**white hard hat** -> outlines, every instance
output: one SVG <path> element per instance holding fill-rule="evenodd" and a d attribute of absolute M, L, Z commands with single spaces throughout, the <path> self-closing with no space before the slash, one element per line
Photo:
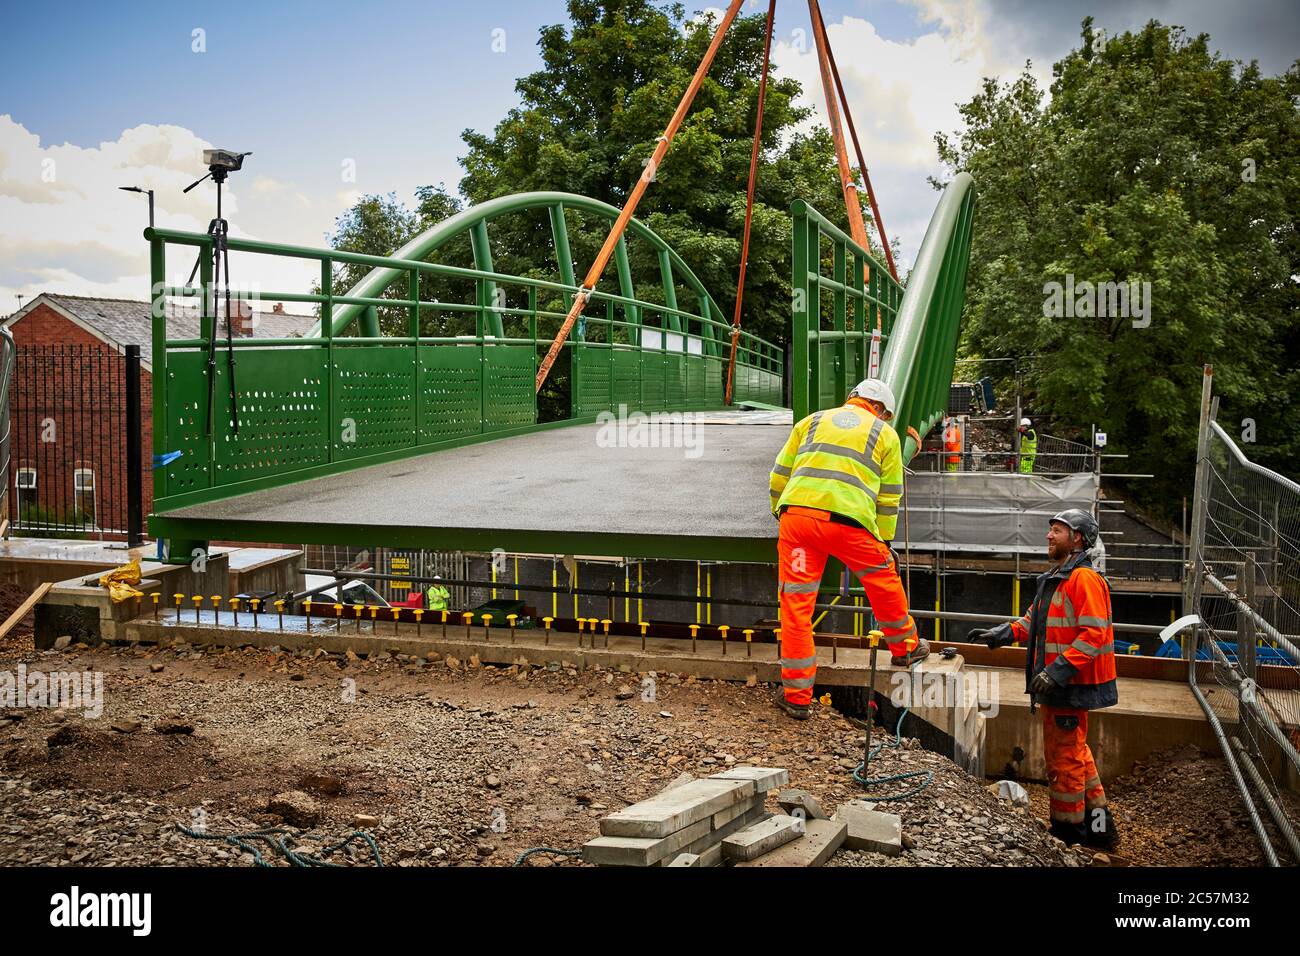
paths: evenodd
<path fill-rule="evenodd" d="M 896 411 L 896 402 L 893 394 L 889 387 L 880 379 L 865 379 L 852 389 L 849 397 L 856 396 L 871 401 L 879 402 L 883 407 L 887 416 L 892 418 Z"/>
<path fill-rule="evenodd" d="M 1028 418 L 1022 418 L 1019 423 L 1021 427 L 1031 427 L 1031 420 Z"/>

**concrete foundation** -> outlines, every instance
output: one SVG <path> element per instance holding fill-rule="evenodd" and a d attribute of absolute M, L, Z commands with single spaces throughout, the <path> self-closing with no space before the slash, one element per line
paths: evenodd
<path fill-rule="evenodd" d="M 35 644 L 38 649 L 49 649 L 60 636 L 71 636 L 74 641 L 92 645 L 105 641 L 127 641 L 125 627 L 130 620 L 153 615 L 152 593 L 160 593 L 159 616 L 175 615 L 174 593 L 185 594 L 184 607 L 193 610 L 192 595 L 205 595 L 204 610 L 211 609 L 210 595 L 228 596 L 248 591 L 281 593 L 298 589 L 302 554 L 301 550 L 212 547 L 204 560 L 188 564 L 172 564 L 153 560 L 154 545 L 130 549 L 90 542 L 27 538 L 0 543 L 0 578 L 31 590 L 46 580 L 55 584 L 35 610 Z M 114 604 L 98 580 L 101 575 L 138 557 L 141 563 L 143 597 Z"/>

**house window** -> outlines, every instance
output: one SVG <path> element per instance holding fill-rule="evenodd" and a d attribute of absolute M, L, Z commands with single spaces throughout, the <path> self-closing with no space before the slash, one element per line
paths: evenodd
<path fill-rule="evenodd" d="M 93 469 L 87 468 L 77 468 L 74 472 L 74 506 L 81 523 L 94 526 L 96 520 L 95 501 L 95 477 Z"/>
<path fill-rule="evenodd" d="M 27 511 L 35 507 L 37 499 L 37 470 L 33 467 L 19 467 L 16 473 L 16 478 L 18 514 L 22 515 Z"/>

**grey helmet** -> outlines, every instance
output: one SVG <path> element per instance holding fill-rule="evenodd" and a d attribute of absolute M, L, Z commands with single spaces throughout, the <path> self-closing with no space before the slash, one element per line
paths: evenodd
<path fill-rule="evenodd" d="M 1099 527 L 1095 518 L 1088 512 L 1074 507 L 1058 513 L 1051 518 L 1050 522 L 1061 522 L 1082 535 L 1086 549 L 1090 549 L 1095 546 L 1099 536 Z"/>

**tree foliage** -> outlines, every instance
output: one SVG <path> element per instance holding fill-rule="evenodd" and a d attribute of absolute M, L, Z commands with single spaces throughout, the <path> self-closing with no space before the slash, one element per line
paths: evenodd
<path fill-rule="evenodd" d="M 640 0 L 569 0 L 569 23 L 544 26 L 539 33 L 542 68 L 516 81 L 519 102 L 489 133 L 465 129 L 464 177 L 458 187 L 468 205 L 520 191 L 551 190 L 579 193 L 622 207 L 705 52 L 716 25 L 712 16 L 687 20 L 683 6 Z M 764 14 L 736 19 L 666 158 L 640 204 L 636 214 L 682 256 L 730 320 L 734 304 L 749 163 L 762 58 Z M 769 78 L 742 327 L 783 346 L 789 338 L 791 203 L 801 197 L 847 228 L 829 133 L 822 127 L 799 129 L 810 114 L 799 83 L 772 71 Z M 556 280 L 557 268 L 547 217 L 505 217 L 490 226 L 495 271 Z M 432 223 L 389 198 L 368 196 L 340 218 L 334 244 L 339 248 L 381 247 Z M 606 236 L 610 221 L 568 212 L 567 221 L 577 277 L 582 278 Z M 663 303 L 658 262 L 653 251 L 631 238 L 628 250 L 638 297 Z M 618 292 L 613 263 L 602 278 L 601 289 Z M 557 300 L 542 301 L 540 307 L 563 310 Z M 685 295 L 678 305 L 694 310 L 694 299 Z M 442 214 L 454 211 L 443 193 Z"/>
<path fill-rule="evenodd" d="M 1175 512 L 1190 483 L 1195 452 L 1202 365 L 1213 364 L 1222 425 L 1240 433 L 1243 419 L 1254 419 L 1256 444 L 1243 446 L 1253 458 L 1294 476 L 1300 437 L 1294 423 L 1300 396 L 1300 246 L 1295 225 L 1300 202 L 1300 62 L 1278 78 L 1218 57 L 1205 34 L 1189 39 L 1180 28 L 1150 22 L 1140 31 L 1106 38 L 1084 20 L 1080 45 L 1055 65 L 1048 100 L 1027 71 L 1009 84 L 990 80 L 961 110 L 963 131 L 935 137 L 946 166 L 972 174 L 978 193 L 963 339 L 964 354 L 1018 359 L 1031 409 L 1040 417 L 1086 429 L 1090 421 L 1109 433 L 1111 449 L 1131 454 L 1126 471 L 1155 473 L 1158 481 L 1132 489 Z M 1073 283 L 1150 282 L 1149 326 L 1133 315 L 1046 316 L 1049 283 L 1065 284 L 1071 275 Z"/>

